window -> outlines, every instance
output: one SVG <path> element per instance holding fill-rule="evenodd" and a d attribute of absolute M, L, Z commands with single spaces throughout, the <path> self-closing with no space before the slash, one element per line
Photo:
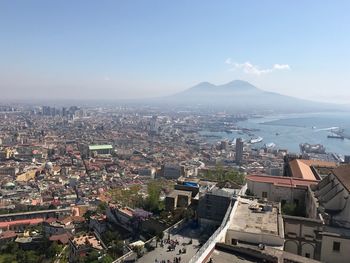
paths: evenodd
<path fill-rule="evenodd" d="M 237 245 L 238 243 L 237 239 L 231 239 L 231 244 L 233 245 Z"/>
<path fill-rule="evenodd" d="M 262 192 L 262 198 L 267 198 L 267 192 Z"/>
<path fill-rule="evenodd" d="M 333 245 L 333 252 L 340 252 L 340 242 L 335 242 L 334 240 Z"/>

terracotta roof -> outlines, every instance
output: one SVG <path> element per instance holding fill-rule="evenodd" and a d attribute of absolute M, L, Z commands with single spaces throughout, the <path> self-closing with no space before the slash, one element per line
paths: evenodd
<path fill-rule="evenodd" d="M 69 240 L 69 239 L 73 237 L 73 235 L 67 232 L 67 233 L 57 235 L 53 235 L 48 239 L 51 241 L 58 241 L 63 244 L 67 244 Z"/>
<path fill-rule="evenodd" d="M 306 164 L 310 166 L 319 167 L 323 167 L 334 168 L 338 165 L 334 162 L 325 161 L 317 160 L 309 160 L 301 159 L 299 160 Z"/>
<path fill-rule="evenodd" d="M 333 173 L 343 185 L 347 190 L 349 193 L 350 191 L 350 165 L 342 165 L 344 166 L 340 166 L 333 170 Z"/>
<path fill-rule="evenodd" d="M 62 223 L 66 225 L 72 223 L 81 223 L 85 221 L 85 218 L 80 216 L 69 216 L 60 221 Z"/>
<path fill-rule="evenodd" d="M 51 223 L 55 222 L 58 220 L 56 218 L 50 217 L 46 219 L 45 222 L 50 224 Z"/>
<path fill-rule="evenodd" d="M 134 210 L 128 207 L 123 207 L 125 208 L 119 208 L 118 210 L 128 216 L 131 217 L 133 216 L 133 212 Z"/>
<path fill-rule="evenodd" d="M 311 166 L 318 167 L 326 167 L 331 168 L 336 167 L 336 163 L 332 162 L 323 161 L 315 160 L 293 159 L 295 160 L 290 161 L 289 164 L 292 174 L 293 178 L 301 178 L 311 180 L 317 180 L 311 168 Z"/>
<path fill-rule="evenodd" d="M 3 231 L 0 235 L 0 239 L 6 239 L 13 238 L 17 237 L 17 233 L 16 235 L 15 231 L 10 231 L 10 230 L 8 231 Z"/>
<path fill-rule="evenodd" d="M 72 242 L 78 247 L 82 246 L 87 245 L 87 244 L 96 249 L 100 250 L 104 249 L 103 248 L 100 242 L 95 236 L 96 235 L 91 235 L 83 234 L 85 235 L 78 236 L 73 238 Z"/>
<path fill-rule="evenodd" d="M 251 181 L 265 183 L 270 183 L 276 185 L 284 186 L 287 187 L 308 186 L 313 184 L 317 184 L 317 181 L 313 180 L 307 180 L 307 179 L 287 177 L 279 176 L 258 175 L 248 175 L 250 176 L 246 176 L 246 179 Z"/>
<path fill-rule="evenodd" d="M 42 223 L 44 220 L 41 218 L 37 218 L 35 219 L 31 219 L 17 220 L 6 222 L 0 222 L 0 227 L 1 229 L 11 227 L 9 226 L 20 225 L 36 225 Z"/>

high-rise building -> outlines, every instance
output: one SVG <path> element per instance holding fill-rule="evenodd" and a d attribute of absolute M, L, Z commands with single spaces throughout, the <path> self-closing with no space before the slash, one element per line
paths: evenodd
<path fill-rule="evenodd" d="M 345 155 L 344 158 L 344 162 L 350 164 L 350 155 Z"/>
<path fill-rule="evenodd" d="M 50 114 L 50 107 L 48 106 L 44 106 L 43 105 L 42 110 L 44 116 L 49 116 Z"/>
<path fill-rule="evenodd" d="M 226 150 L 225 151 L 228 149 L 229 144 L 227 140 L 222 140 L 224 141 L 221 141 L 220 145 L 220 149 L 222 150 Z"/>
<path fill-rule="evenodd" d="M 159 125 L 157 116 L 153 116 L 151 120 L 150 121 L 150 134 L 153 135 L 157 135 L 159 132 Z"/>
<path fill-rule="evenodd" d="M 242 138 L 238 138 L 237 140 L 236 138 L 236 151 L 235 160 L 237 164 L 240 164 L 242 162 L 243 158 L 243 142 Z"/>

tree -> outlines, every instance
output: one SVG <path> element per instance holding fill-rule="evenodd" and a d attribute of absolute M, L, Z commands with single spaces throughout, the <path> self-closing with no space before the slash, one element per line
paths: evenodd
<path fill-rule="evenodd" d="M 19 249 L 18 244 L 16 242 L 12 241 L 12 242 L 7 243 L 5 247 L 1 251 L 1 253 L 16 254 L 16 253 Z"/>
<path fill-rule="evenodd" d="M 91 216 L 96 214 L 96 211 L 89 210 L 85 212 L 83 216 L 85 218 L 86 222 L 89 222 L 89 220 Z"/>
<path fill-rule="evenodd" d="M 122 255 L 123 255 L 124 249 L 124 245 L 123 241 L 113 241 L 111 246 L 109 250 L 110 254 L 113 255 L 114 258 L 116 258 Z"/>
<path fill-rule="evenodd" d="M 7 263 L 9 262 L 13 263 L 17 263 L 18 261 L 16 259 L 16 255 L 14 254 L 4 254 L 0 256 L 0 263 Z"/>
<path fill-rule="evenodd" d="M 108 206 L 106 202 L 101 202 L 100 204 L 99 202 L 97 209 L 97 213 L 98 213 L 102 214 L 106 212 Z"/>
<path fill-rule="evenodd" d="M 57 206 L 53 204 L 50 204 L 48 208 L 50 210 L 57 209 Z"/>
<path fill-rule="evenodd" d="M 31 250 L 30 251 L 26 251 L 25 254 L 25 261 L 22 262 L 31 263 L 35 263 L 40 262 L 40 257 L 37 255 L 35 251 Z"/>
<path fill-rule="evenodd" d="M 98 257 L 100 256 L 98 252 L 96 250 L 92 250 L 85 259 L 85 262 L 87 263 L 98 262 Z"/>
<path fill-rule="evenodd" d="M 161 184 L 159 182 L 153 181 L 148 184 L 148 189 L 147 187 L 148 192 L 148 196 L 146 202 L 145 209 L 155 213 L 159 213 L 162 209 L 162 205 L 163 205 L 160 201 L 160 195 L 162 188 Z"/>
<path fill-rule="evenodd" d="M 288 215 L 294 216 L 296 211 L 296 204 L 292 203 L 287 203 L 283 205 L 282 208 L 282 213 Z"/>
<path fill-rule="evenodd" d="M 227 181 L 231 181 L 237 184 L 242 185 L 243 185 L 245 181 L 245 177 L 244 174 L 232 168 L 226 169 L 220 164 L 215 167 L 215 169 L 206 171 L 205 173 L 201 175 L 202 178 L 210 180 L 214 180 L 220 182 Z"/>
<path fill-rule="evenodd" d="M 104 263 L 112 263 L 113 261 L 113 257 L 112 259 L 109 255 L 105 255 L 100 261 L 99 259 L 99 262 Z"/>
<path fill-rule="evenodd" d="M 46 257 L 48 258 L 52 258 L 56 256 L 58 254 L 59 254 L 62 248 L 57 242 L 52 242 L 52 243 L 49 247 L 46 252 Z"/>
<path fill-rule="evenodd" d="M 191 220 L 189 219 L 193 218 L 194 214 L 194 212 L 192 208 L 188 208 L 184 210 L 183 217 L 187 220 Z"/>
<path fill-rule="evenodd" d="M 141 246 L 135 246 L 133 249 L 135 253 L 136 253 L 139 258 L 142 256 L 142 250 L 143 250 Z"/>
<path fill-rule="evenodd" d="M 104 233 L 103 233 L 102 237 L 104 242 L 108 245 L 113 242 L 116 241 L 120 241 L 121 238 L 119 233 L 117 232 L 113 232 L 109 230 L 108 230 Z"/>

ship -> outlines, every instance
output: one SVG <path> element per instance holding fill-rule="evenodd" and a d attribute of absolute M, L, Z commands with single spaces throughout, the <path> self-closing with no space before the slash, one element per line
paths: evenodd
<path fill-rule="evenodd" d="M 258 143 L 264 140 L 263 139 L 263 138 L 259 136 L 260 137 L 252 138 L 250 139 L 249 143 L 253 144 Z"/>
<path fill-rule="evenodd" d="M 344 140 L 344 136 L 338 135 L 337 135 L 331 134 L 333 135 L 328 135 L 327 138 L 331 138 Z"/>

